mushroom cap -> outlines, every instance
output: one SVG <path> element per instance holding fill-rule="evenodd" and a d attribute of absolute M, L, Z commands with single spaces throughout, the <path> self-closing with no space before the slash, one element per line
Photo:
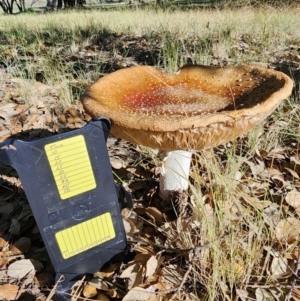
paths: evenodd
<path fill-rule="evenodd" d="M 177 74 L 165 74 L 150 66 L 137 66 L 119 70 L 101 78 L 88 88 L 81 98 L 85 111 L 92 116 L 105 116 L 111 119 L 112 123 L 111 133 L 117 137 L 125 139 L 134 143 L 163 150 L 173 150 L 177 149 L 196 150 L 212 147 L 222 144 L 234 139 L 254 127 L 275 110 L 280 103 L 292 93 L 293 81 L 286 75 L 280 72 L 269 69 L 252 66 L 224 67 L 214 67 L 195 65 L 188 65 L 181 68 Z"/>

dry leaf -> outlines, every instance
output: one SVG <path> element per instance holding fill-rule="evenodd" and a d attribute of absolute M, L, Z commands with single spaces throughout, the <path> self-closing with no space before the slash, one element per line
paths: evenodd
<path fill-rule="evenodd" d="M 160 252 L 155 255 L 152 255 L 149 259 L 146 264 L 146 272 L 145 276 L 148 277 L 153 276 L 159 266 L 160 266 L 164 259 L 164 256 L 161 256 L 162 253 Z"/>
<path fill-rule="evenodd" d="M 135 287 L 129 291 L 122 300 L 123 301 L 147 301 L 154 293 L 153 291 L 149 291 L 146 289 L 138 287 Z"/>
<path fill-rule="evenodd" d="M 161 297 L 156 294 L 152 294 L 148 300 L 146 301 L 163 301 Z"/>
<path fill-rule="evenodd" d="M 150 254 L 155 254 L 155 251 L 154 246 L 150 245 L 143 245 L 137 244 L 134 246 L 134 250 L 140 253 L 143 253 L 141 254 L 136 254 L 139 255 L 144 255 L 149 258 L 150 256 Z M 142 239 L 142 237 L 141 236 L 141 241 L 145 241 L 147 244 L 148 240 L 149 239 Z"/>
<path fill-rule="evenodd" d="M 257 176 L 261 174 L 265 171 L 265 167 L 264 164 L 260 165 L 257 164 L 257 165 L 251 162 L 250 167 L 251 171 L 253 175 L 253 176 Z"/>
<path fill-rule="evenodd" d="M 146 268 L 146 272 L 145 276 L 148 277 L 152 276 L 155 272 L 158 266 L 158 261 L 156 257 L 157 256 L 152 255 L 148 261 L 147 260 Z"/>
<path fill-rule="evenodd" d="M 291 175 L 295 178 L 299 179 L 299 176 L 296 171 L 292 170 L 293 169 L 287 168 L 285 166 L 285 170 L 289 171 Z"/>
<path fill-rule="evenodd" d="M 277 225 L 280 219 L 280 215 L 281 215 L 280 211 L 281 209 L 277 204 L 273 203 L 271 203 L 270 206 L 269 206 L 264 209 L 263 210 L 263 215 L 266 221 L 266 222 L 270 223 L 269 222 L 273 224 L 274 226 Z"/>
<path fill-rule="evenodd" d="M 126 219 L 123 219 L 123 223 L 125 231 L 126 232 L 127 236 L 132 237 L 133 237 L 133 236 L 136 231 L 136 233 L 140 232 L 136 229 L 135 223 L 129 219 L 125 220 Z"/>
<path fill-rule="evenodd" d="M 152 219 L 153 223 L 154 223 L 158 226 L 161 226 L 165 220 L 165 218 L 164 214 L 157 209 L 158 208 L 152 207 L 147 207 L 145 210 L 146 214 Z"/>
<path fill-rule="evenodd" d="M 114 299 L 117 298 L 122 298 L 124 295 L 125 294 L 119 291 L 120 290 L 110 289 L 107 293 L 107 295 Z"/>
<path fill-rule="evenodd" d="M 283 243 L 291 243 L 298 239 L 298 238 L 300 234 L 300 220 L 295 218 L 289 217 L 290 218 L 280 220 L 277 225 L 275 230 L 275 234 L 278 240 Z"/>
<path fill-rule="evenodd" d="M 287 259 L 282 257 L 282 256 L 279 252 L 274 250 L 270 250 L 270 254 L 274 257 L 273 258 L 270 269 L 271 275 L 272 276 L 275 278 L 279 278 L 281 276 L 285 275 L 289 270 L 288 264 L 288 260 Z"/>
<path fill-rule="evenodd" d="M 19 279 L 21 279 L 25 277 L 25 276 L 33 278 L 35 273 L 34 267 L 32 263 L 29 259 L 24 259 L 16 261 L 9 265 L 7 272 L 8 276 L 12 278 Z"/>
<path fill-rule="evenodd" d="M 277 186 L 281 188 L 285 187 L 289 185 L 290 184 L 286 181 L 285 180 L 283 176 L 275 175 L 276 176 L 272 176 L 271 178 L 276 185 Z"/>
<path fill-rule="evenodd" d="M 113 157 L 109 159 L 111 160 L 110 161 L 112 168 L 116 169 L 120 169 L 126 167 L 123 163 L 123 162 L 120 161 L 120 158 L 119 160 Z"/>
<path fill-rule="evenodd" d="M 236 289 L 236 292 L 239 298 L 243 301 L 248 301 L 249 299 L 249 294 L 247 290 L 243 289 Z"/>
<path fill-rule="evenodd" d="M 0 116 L 2 119 L 7 120 L 19 114 L 19 113 L 16 109 L 17 105 L 13 103 L 9 103 L 5 105 L 1 104 Z"/>
<path fill-rule="evenodd" d="M 98 275 L 103 278 L 108 278 L 112 276 L 118 268 L 119 268 L 120 264 L 116 264 L 117 263 L 113 264 L 110 264 L 108 267 L 101 271 L 97 272 L 97 276 Z"/>
<path fill-rule="evenodd" d="M 0 297 L 1 299 L 12 300 L 16 300 L 16 298 L 23 293 L 24 293 L 24 289 L 19 289 L 21 288 L 17 285 L 11 284 L 3 284 L 5 285 L 0 285 Z"/>
<path fill-rule="evenodd" d="M 149 253 L 143 254 L 145 253 L 138 253 L 134 258 L 134 260 L 129 263 L 136 263 L 138 262 L 142 264 L 145 264 L 151 256 Z"/>
<path fill-rule="evenodd" d="M 298 216 L 300 216 L 300 193 L 298 191 L 294 190 L 292 191 L 291 191 L 287 194 L 285 199 L 288 204 L 294 208 Z"/>
<path fill-rule="evenodd" d="M 140 269 L 140 265 L 137 263 L 132 265 L 131 265 L 124 270 L 120 276 L 120 278 L 128 278 L 134 273 L 138 273 L 136 272 Z"/>
<path fill-rule="evenodd" d="M 0 252 L 0 269 L 1 269 L 5 268 L 8 262 L 8 259 L 6 257 L 6 252 Z"/>
<path fill-rule="evenodd" d="M 300 301 L 300 289 L 298 288 L 294 288 L 292 292 L 292 296 L 295 301 Z"/>
<path fill-rule="evenodd" d="M 8 243 L 7 242 L 4 238 L 0 237 L 0 248 L 4 248 Z"/>
<path fill-rule="evenodd" d="M 129 291 L 132 287 L 135 287 L 142 283 L 143 279 L 143 266 L 139 263 L 135 263 L 124 270 L 120 276 L 120 278 L 126 278 L 127 280 L 127 287 Z"/>
<path fill-rule="evenodd" d="M 38 120 L 41 115 L 39 114 L 33 114 L 27 122 L 23 127 L 23 131 L 29 130 L 32 126 L 34 122 L 35 123 Z"/>
<path fill-rule="evenodd" d="M 279 170 L 275 168 L 267 168 L 268 176 L 281 175 L 282 175 L 282 172 Z"/>
<path fill-rule="evenodd" d="M 134 224 L 134 227 L 132 226 L 130 226 L 134 228 L 134 234 L 135 233 L 140 233 L 140 232 L 143 228 L 143 224 L 144 224 L 143 220 L 140 218 L 139 217 L 135 211 L 131 210 L 127 209 L 129 208 L 124 208 L 121 212 L 122 218 L 130 223 L 130 225 Z M 129 222 L 131 221 L 132 223 Z"/>
<path fill-rule="evenodd" d="M 295 209 L 300 207 L 300 192 L 299 192 L 295 190 L 291 191 L 286 195 L 285 200 L 288 204 L 294 208 L 295 208 Z"/>
<path fill-rule="evenodd" d="M 255 292 L 256 300 L 257 301 L 275 301 L 275 299 L 271 293 L 270 293 L 265 289 L 257 288 Z"/>
<path fill-rule="evenodd" d="M 86 284 L 83 289 L 83 293 L 84 297 L 88 298 L 92 298 L 97 295 L 98 292 L 96 288 L 95 287 L 90 285 L 91 284 Z"/>

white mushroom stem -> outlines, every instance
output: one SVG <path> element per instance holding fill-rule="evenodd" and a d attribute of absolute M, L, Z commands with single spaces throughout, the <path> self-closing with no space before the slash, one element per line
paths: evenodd
<path fill-rule="evenodd" d="M 160 197 L 163 199 L 168 199 L 170 192 L 175 191 L 183 191 L 188 189 L 189 177 L 190 166 L 191 162 L 192 152 L 186 151 L 179 150 L 175 151 L 167 152 L 163 153 L 163 158 L 160 176 Z"/>

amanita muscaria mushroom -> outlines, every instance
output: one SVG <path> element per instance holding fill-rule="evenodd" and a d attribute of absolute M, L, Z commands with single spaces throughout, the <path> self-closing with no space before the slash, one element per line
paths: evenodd
<path fill-rule="evenodd" d="M 213 67 L 194 65 L 189 65 L 182 68 L 175 74 L 165 74 L 150 66 L 137 66 L 117 71 L 101 78 L 88 88 L 81 99 L 86 112 L 92 116 L 105 116 L 111 119 L 112 123 L 111 133 L 115 136 L 139 144 L 168 152 L 163 164 L 160 187 L 160 194 L 165 199 L 170 191 L 188 188 L 188 174 L 190 166 L 191 151 L 213 147 L 225 143 L 242 135 L 266 118 L 282 101 L 290 95 L 293 87 L 293 82 L 288 76 L 280 72 L 254 66 L 224 67 Z"/>

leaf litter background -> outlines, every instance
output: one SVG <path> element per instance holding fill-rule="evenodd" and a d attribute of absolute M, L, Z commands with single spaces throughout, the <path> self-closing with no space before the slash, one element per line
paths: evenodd
<path fill-rule="evenodd" d="M 157 195 L 159 172 L 159 153 L 112 137 L 108 137 L 107 146 L 116 181 L 123 184 L 132 194 L 135 203 L 134 210 L 123 209 L 122 215 L 131 252 L 126 261 L 111 264 L 88 280 L 84 279 L 73 288 L 73 299 L 141 301 L 176 300 L 203 300 L 209 298 L 209 285 L 212 281 L 213 269 L 222 269 L 222 265 L 229 267 L 234 279 L 234 283 L 219 279 L 215 284 L 215 300 L 300 300 L 300 283 L 298 274 L 300 266 L 299 238 L 300 230 L 300 189 L 299 124 L 294 122 L 299 114 L 299 104 L 280 106 L 280 119 L 275 113 L 256 129 L 260 141 L 271 141 L 274 133 L 282 132 L 281 139 L 268 149 L 252 143 L 251 137 L 247 136 L 227 145 L 194 154 L 190 177 L 195 191 L 192 195 L 174 193 L 167 202 L 162 202 Z M 0 166 L 0 280 L 0 300 L 51 300 L 55 291 L 54 272 L 25 195 L 15 170 L 6 166 Z M 72 105 L 62 109 L 60 105 L 60 94 L 57 86 L 50 86 L 38 81 L 34 82 L 14 77 L 4 69 L 0 69 L 0 130 L 1 142 L 9 137 L 36 138 L 84 126 L 91 118 L 84 113 L 80 104 Z M 111 57 L 106 54 L 101 57 L 109 63 L 110 71 L 139 63 L 139 56 L 147 58 L 146 45 L 138 46 L 129 39 L 123 39 L 126 48 L 135 50 L 134 58 Z M 299 57 L 282 57 L 280 68 L 297 80 L 299 76 Z M 212 170 L 216 169 L 220 173 L 227 172 L 233 157 L 235 162 L 231 178 L 220 182 Z M 251 242 L 259 241 L 258 257 L 247 259 L 254 250 L 246 250 Z M 230 255 L 234 251 L 240 254 L 240 259 L 230 263 Z M 84 58 L 96 55 L 97 49 L 88 48 Z M 229 256 L 220 256 L 219 261 L 212 258 L 218 254 L 216 250 L 220 250 Z M 299 86 L 296 85 L 293 98 L 299 99 Z M 242 42 L 233 47 L 245 50 L 245 46 Z M 292 126 L 295 130 L 293 135 L 285 134 Z M 222 213 L 222 228 L 218 223 Z M 215 229 L 211 236 L 206 234 Z M 278 67 L 275 63 L 268 67 Z M 213 62 L 218 65 L 217 57 Z"/>

